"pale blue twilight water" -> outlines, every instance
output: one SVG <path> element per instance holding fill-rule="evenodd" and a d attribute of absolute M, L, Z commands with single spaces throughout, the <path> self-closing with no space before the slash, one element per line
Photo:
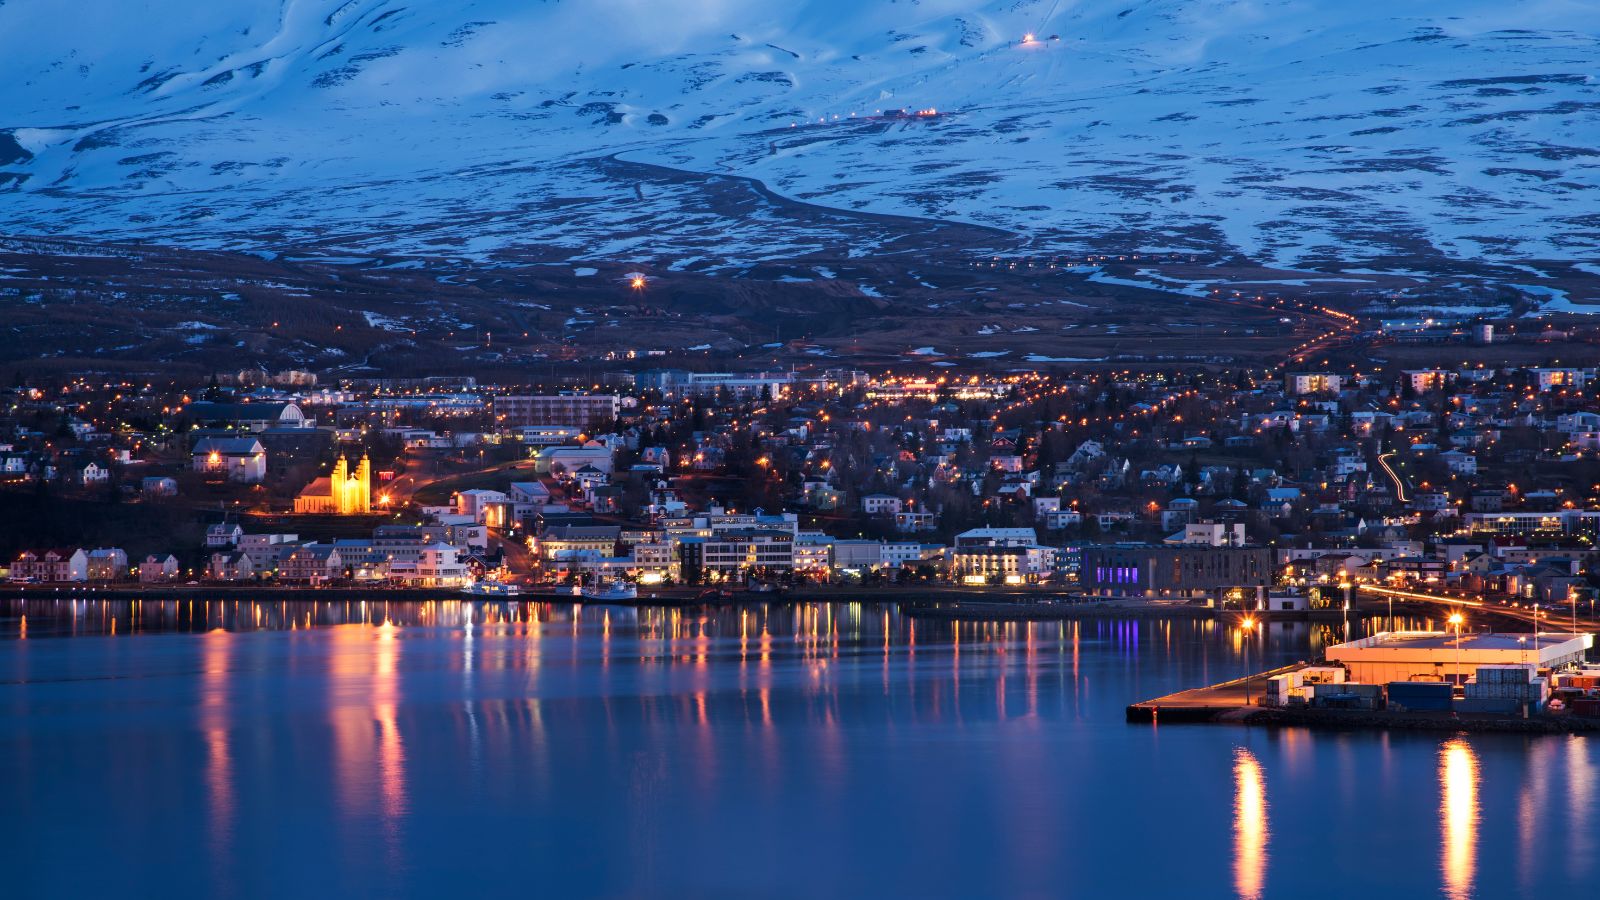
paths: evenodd
<path fill-rule="evenodd" d="M 698 613 L 533 605 L 183 604 L 0 602 L 0 860 L 7 896 L 112 897 L 633 897 L 1540 897 L 1586 895 L 1596 875 L 1597 744 L 1586 738 L 1467 737 L 1124 723 L 1126 703 L 1242 672 L 1240 635 L 1217 623 L 1097 621 L 976 626 L 910 622 L 886 606 L 841 603 Z M 1252 668 L 1306 657 L 1333 633 L 1303 624 L 1276 624 L 1250 648 Z"/>

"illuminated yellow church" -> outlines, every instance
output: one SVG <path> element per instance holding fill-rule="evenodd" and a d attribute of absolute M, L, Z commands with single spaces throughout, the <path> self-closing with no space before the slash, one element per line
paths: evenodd
<path fill-rule="evenodd" d="M 369 513 L 371 509 L 371 467 L 369 458 L 364 454 L 357 465 L 354 475 L 350 473 L 348 460 L 341 454 L 335 464 L 330 477 L 320 477 L 312 481 L 295 499 L 295 513 L 355 515 Z"/>

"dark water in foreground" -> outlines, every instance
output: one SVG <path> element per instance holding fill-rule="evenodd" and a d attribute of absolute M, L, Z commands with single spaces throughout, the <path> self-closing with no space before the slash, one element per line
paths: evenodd
<path fill-rule="evenodd" d="M 631 896 L 1512 897 L 1586 894 L 1596 875 L 1596 745 L 1586 738 L 1464 737 L 1124 724 L 1126 703 L 1243 672 L 1241 635 L 1223 624 L 1173 621 L 960 625 L 909 622 L 884 605 L 824 604 L 702 613 L 499 604 L 132 604 L 0 602 L 0 862 L 7 896 Z M 1249 645 L 1251 668 L 1306 658 L 1335 632 L 1303 623 L 1274 625 Z"/>

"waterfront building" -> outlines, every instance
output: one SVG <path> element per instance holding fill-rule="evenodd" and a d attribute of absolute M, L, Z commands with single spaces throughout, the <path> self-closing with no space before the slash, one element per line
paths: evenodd
<path fill-rule="evenodd" d="M 1115 545 L 1084 548 L 1081 581 L 1085 592 L 1098 595 L 1134 595 L 1150 597 L 1214 598 L 1231 589 L 1265 587 L 1271 583 L 1273 572 L 1273 554 L 1268 548 L 1211 545 Z"/>
<path fill-rule="evenodd" d="M 211 555 L 206 568 L 206 578 L 218 581 L 242 581 L 254 578 L 257 569 L 248 553 L 241 551 L 219 551 Z M 141 581 L 144 573 L 141 569 Z"/>
<path fill-rule="evenodd" d="M 537 545 L 539 556 L 547 569 L 563 567 L 571 569 L 573 561 L 588 558 L 611 558 L 616 556 L 621 530 L 619 526 L 598 526 L 565 525 L 549 528 L 538 538 Z"/>
<path fill-rule="evenodd" d="M 177 577 L 180 568 L 177 558 L 170 554 L 153 554 L 147 556 L 137 567 L 137 578 L 142 583 L 150 583 L 173 580 Z"/>
<path fill-rule="evenodd" d="M 969 546 L 957 546 L 951 554 L 951 574 L 962 582 L 970 584 L 984 584 L 996 579 L 1012 584 L 1036 581 L 1050 573 L 1056 552 L 1054 548 L 1034 546 L 1006 545 Z"/>
<path fill-rule="evenodd" d="M 253 574 L 260 576 L 276 572 L 279 568 L 282 558 L 292 551 L 298 546 L 299 538 L 297 534 L 246 534 L 240 533 L 233 545 L 240 551 L 247 554 L 253 568 Z"/>
<path fill-rule="evenodd" d="M 98 548 L 88 552 L 86 562 L 86 580 L 103 582 L 120 580 L 128 571 L 128 559 L 125 551 L 119 548 Z"/>
<path fill-rule="evenodd" d="M 88 579 L 88 553 L 81 549 L 51 549 L 43 551 L 23 551 L 11 566 L 10 578 L 15 581 L 52 582 L 80 582 Z"/>
<path fill-rule="evenodd" d="M 342 577 L 343 563 L 338 550 L 333 544 L 307 543 L 298 546 L 281 561 L 280 580 L 289 583 L 305 583 L 313 586 Z"/>
<path fill-rule="evenodd" d="M 832 563 L 835 568 L 841 571 L 856 573 L 878 569 L 884 565 L 884 546 L 882 542 L 874 540 L 833 540 L 832 545 Z"/>
<path fill-rule="evenodd" d="M 799 532 L 793 545 L 793 568 L 798 573 L 826 576 L 831 568 L 834 539 L 820 532 Z"/>
<path fill-rule="evenodd" d="M 768 529 L 719 530 L 709 537 L 693 536 L 679 541 L 680 566 L 684 576 L 692 579 L 697 575 L 715 580 L 740 580 L 753 573 L 786 573 L 794 570 L 794 536 L 788 532 Z"/>
<path fill-rule="evenodd" d="M 1330 646 L 1325 651 L 1326 660 L 1346 666 L 1352 681 L 1379 684 L 1395 681 L 1434 680 L 1471 676 L 1479 666 L 1529 666 L 1535 668 L 1550 668 L 1583 661 L 1586 651 L 1593 646 L 1594 635 L 1584 633 L 1541 633 L 1536 635 L 1509 633 L 1459 633 L 1446 631 L 1399 631 L 1379 633 L 1359 640 Z"/>
<path fill-rule="evenodd" d="M 1036 545 L 1038 541 L 1036 529 L 1030 528 L 1016 528 L 984 527 L 967 530 L 955 536 L 955 546 L 959 548 L 966 547 L 1026 547 Z"/>

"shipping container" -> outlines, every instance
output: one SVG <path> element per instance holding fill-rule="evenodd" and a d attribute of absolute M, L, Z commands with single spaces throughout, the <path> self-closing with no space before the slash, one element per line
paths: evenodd
<path fill-rule="evenodd" d="M 1530 680 L 1532 672 L 1532 666 L 1511 664 L 1481 665 L 1476 669 L 1477 681 L 1487 683 L 1525 684 Z"/>
<path fill-rule="evenodd" d="M 1387 683 L 1387 698 L 1390 707 L 1405 710 L 1449 711 L 1454 688 L 1447 682 L 1426 682 L 1405 681 Z"/>
<path fill-rule="evenodd" d="M 1454 708 L 1459 713 L 1488 713 L 1506 715 L 1514 715 L 1520 713 L 1526 701 L 1513 699 L 1465 698 L 1455 701 Z"/>
<path fill-rule="evenodd" d="M 1335 666 L 1309 666 L 1297 672 L 1301 679 L 1302 683 L 1310 684 L 1312 683 L 1339 684 L 1344 682 L 1346 673 L 1343 667 Z"/>
<path fill-rule="evenodd" d="M 1594 718 L 1600 718 L 1600 698 L 1575 698 L 1569 702 L 1569 709 L 1573 715 Z"/>

